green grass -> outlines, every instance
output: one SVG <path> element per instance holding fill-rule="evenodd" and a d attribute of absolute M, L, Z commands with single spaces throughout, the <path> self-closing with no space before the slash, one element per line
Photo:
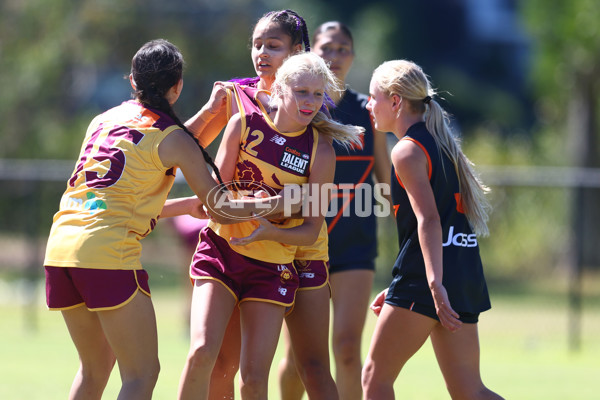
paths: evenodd
<path fill-rule="evenodd" d="M 582 324 L 581 352 L 569 352 L 567 337 L 568 318 L 565 295 L 549 295 L 541 296 L 524 292 L 515 293 L 501 292 L 495 295 L 492 288 L 493 309 L 480 318 L 481 366 L 484 383 L 508 399 L 580 400 L 597 399 L 600 392 L 600 307 L 597 301 L 585 302 Z M 17 286 L 0 281 L 0 399 L 20 400 L 65 399 L 79 361 L 60 314 L 45 310 L 42 285 L 37 286 L 35 299 L 29 306 L 25 303 Z M 155 391 L 155 399 L 174 399 L 179 378 L 188 347 L 187 331 L 184 325 L 185 296 L 175 289 L 158 284 L 153 287 L 153 297 L 158 319 L 160 355 L 162 369 Z M 429 341 L 408 363 L 396 383 L 396 398 L 424 400 L 449 399 Z M 103 398 L 114 400 L 121 384 L 115 368 Z M 364 338 L 365 354 L 376 318 L 370 313 Z M 270 379 L 271 398 L 278 399 L 275 369 L 273 367 Z M 281 355 L 279 348 L 274 364 L 276 365 Z"/>

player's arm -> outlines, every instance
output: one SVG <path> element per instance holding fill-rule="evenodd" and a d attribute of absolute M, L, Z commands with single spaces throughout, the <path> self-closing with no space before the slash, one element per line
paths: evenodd
<path fill-rule="evenodd" d="M 228 122 L 223 135 L 215 160 L 215 164 L 219 170 L 222 178 L 224 182 L 229 182 L 233 179 L 236 166 L 239 157 L 242 129 L 242 122 L 240 114 L 235 114 Z"/>
<path fill-rule="evenodd" d="M 430 166 L 424 153 L 414 142 L 407 140 L 400 140 L 392 151 L 392 161 L 398 176 L 407 192 L 410 204 L 415 214 L 417 221 L 418 236 L 423 256 L 428 283 L 433 296 L 437 314 L 443 326 L 451 330 L 457 330 L 461 325 L 457 313 L 452 309 L 445 289 L 443 285 L 442 243 L 442 227 L 433 192 L 429 179 L 429 170 Z"/>
<path fill-rule="evenodd" d="M 283 199 L 283 195 L 274 196 L 262 199 L 250 199 L 238 200 L 230 198 L 227 192 L 223 192 L 211 176 L 200 150 L 191 137 L 181 130 L 175 130 L 164 139 L 159 146 L 159 156 L 164 166 L 168 168 L 177 166 L 181 169 L 188 184 L 200 201 L 209 211 L 211 218 L 220 223 L 226 224 L 239 222 L 239 218 L 249 218 L 256 214 L 269 216 L 273 213 L 278 213 L 284 211 L 286 205 Z M 173 214 L 171 207 L 175 207 L 169 201 L 162 210 L 165 215 Z M 294 211 L 301 207 L 297 204 L 292 205 L 288 204 Z M 290 188 L 285 194 L 289 195 L 294 189 Z M 298 199 L 297 203 L 302 200 Z"/>
<path fill-rule="evenodd" d="M 227 90 L 228 84 L 223 82 L 215 82 L 209 99 L 205 105 L 193 116 L 185 123 L 186 127 L 190 130 L 199 141 L 201 145 L 205 148 L 212 143 L 226 125 L 227 121 L 226 103 L 227 101 Z"/>

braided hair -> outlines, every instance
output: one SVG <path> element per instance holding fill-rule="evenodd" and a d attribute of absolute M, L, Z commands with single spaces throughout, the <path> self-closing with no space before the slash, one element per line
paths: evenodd
<path fill-rule="evenodd" d="M 310 51 L 310 42 L 307 25 L 304 19 L 299 14 L 292 10 L 286 9 L 287 10 L 273 11 L 269 12 L 264 15 L 258 20 L 256 25 L 264 21 L 274 22 L 282 29 L 284 33 L 290 36 L 292 40 L 292 46 L 299 44 L 303 44 L 306 52 Z"/>
<path fill-rule="evenodd" d="M 185 126 L 177 116 L 165 96 L 169 89 L 178 83 L 182 79 L 184 59 L 177 47 L 164 39 L 157 39 L 146 43 L 139 49 L 132 59 L 131 74 L 135 88 L 133 95 L 144 107 L 157 109 L 167 114 L 185 132 L 192 138 L 201 150 L 206 163 L 210 165 L 220 183 L 223 184 L 219 170 L 210 156 L 190 131 Z"/>
<path fill-rule="evenodd" d="M 280 11 L 271 11 L 265 14 L 259 19 L 255 25 L 255 29 L 261 22 L 271 22 L 277 24 L 282 31 L 291 38 L 291 46 L 293 47 L 299 44 L 303 44 L 306 53 L 310 51 L 310 42 L 307 25 L 303 18 L 293 10 L 282 10 Z M 258 77 L 248 77 L 244 78 L 234 78 L 229 81 L 232 82 L 247 86 L 255 87 L 259 84 L 260 78 Z"/>

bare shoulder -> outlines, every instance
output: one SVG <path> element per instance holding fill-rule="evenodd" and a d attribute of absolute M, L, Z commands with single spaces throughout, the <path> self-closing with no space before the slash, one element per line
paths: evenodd
<path fill-rule="evenodd" d="M 227 141 L 231 140 L 233 138 L 239 139 L 241 135 L 242 121 L 241 115 L 239 113 L 232 116 L 228 122 L 224 134 L 224 140 Z"/>
<path fill-rule="evenodd" d="M 415 143 L 411 140 L 405 139 L 400 139 L 392 149 L 391 154 L 392 162 L 396 165 L 406 165 L 408 166 L 413 163 L 421 161 L 426 161 L 426 157 L 422 149 Z"/>
<path fill-rule="evenodd" d="M 197 146 L 192 138 L 186 132 L 181 129 L 176 129 L 167 135 L 161 142 L 158 147 L 158 152 L 161 162 L 167 167 L 171 167 L 179 165 L 183 153 L 187 152 L 188 149 L 195 149 Z"/>
<path fill-rule="evenodd" d="M 327 158 L 331 158 L 335 161 L 335 151 L 332 142 L 329 138 L 320 135 L 316 151 L 317 158 L 320 159 Z"/>

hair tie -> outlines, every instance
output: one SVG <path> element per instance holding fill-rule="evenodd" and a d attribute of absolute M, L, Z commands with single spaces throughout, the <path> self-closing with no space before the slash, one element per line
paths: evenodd
<path fill-rule="evenodd" d="M 294 16 L 294 17 L 296 21 L 296 31 L 300 30 L 301 28 L 301 24 L 302 26 L 300 19 L 296 16 Z"/>
<path fill-rule="evenodd" d="M 130 74 L 131 80 L 131 82 L 137 91 L 138 87 L 138 86 L 133 76 L 133 74 Z"/>
<path fill-rule="evenodd" d="M 429 104 L 432 99 L 432 97 L 428 95 L 422 100 L 424 104 Z"/>

